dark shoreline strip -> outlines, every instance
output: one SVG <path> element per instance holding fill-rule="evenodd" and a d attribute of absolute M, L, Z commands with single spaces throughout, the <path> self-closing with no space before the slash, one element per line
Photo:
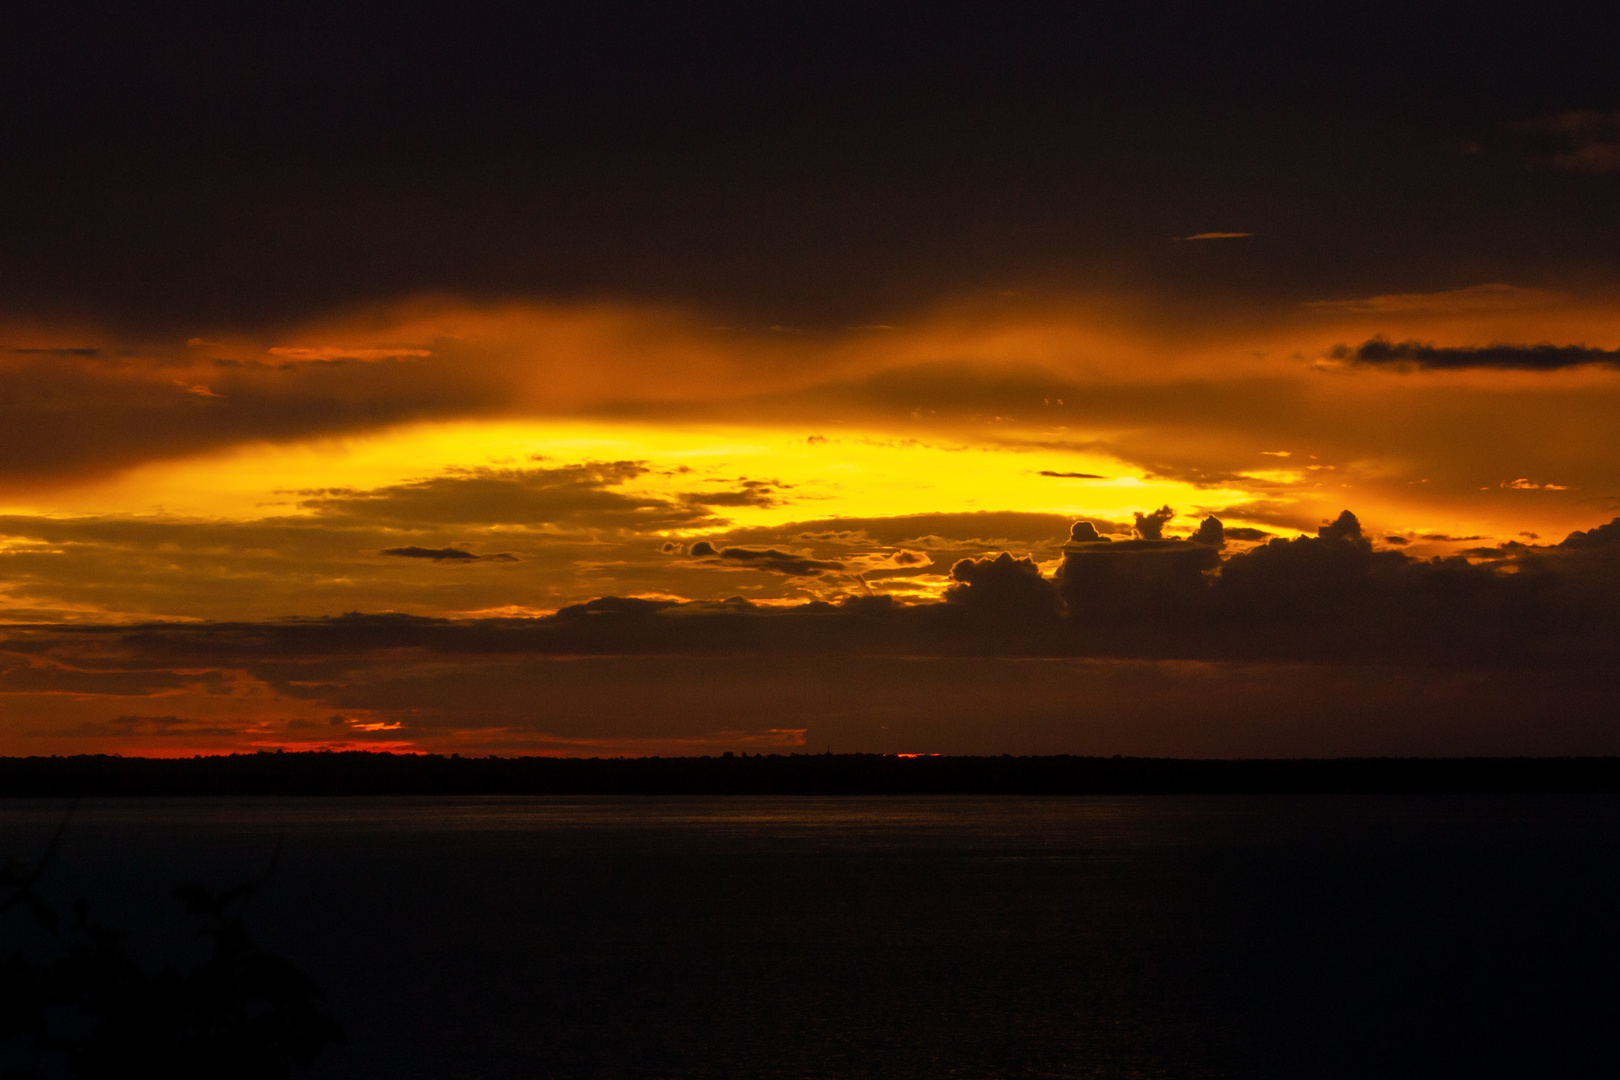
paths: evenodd
<path fill-rule="evenodd" d="M 1268 793 L 1620 792 L 1620 757 L 1250 759 L 1244 760 L 1053 756 L 1003 757 L 946 756 L 905 758 L 873 754 L 805 754 L 742 757 L 624 758 L 471 757 L 353 752 L 261 753 L 175 759 L 105 756 L 0 758 L 0 797 L 458 795 L 1078 795 Z"/>

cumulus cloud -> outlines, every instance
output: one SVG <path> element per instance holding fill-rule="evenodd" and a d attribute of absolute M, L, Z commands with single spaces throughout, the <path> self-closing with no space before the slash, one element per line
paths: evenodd
<path fill-rule="evenodd" d="M 1074 523 L 1070 530 L 1070 543 L 1086 543 L 1107 542 L 1109 538 L 1101 534 L 1093 522 L 1082 520 Z"/>
<path fill-rule="evenodd" d="M 1222 642 L 1253 655 L 1341 658 L 1396 656 L 1426 663 L 1471 664 L 1585 664 L 1620 647 L 1620 564 L 1611 550 L 1530 546 L 1515 543 L 1469 552 L 1472 557 L 1417 559 L 1395 549 L 1374 549 L 1353 514 L 1346 511 L 1312 537 L 1276 539 L 1226 560 L 1201 595 L 1195 623 L 1209 650 L 1219 651 Z"/>
<path fill-rule="evenodd" d="M 1405 370 L 1441 370 L 1486 369 L 1534 371 L 1552 371 L 1597 364 L 1620 367 L 1620 350 L 1588 347 L 1584 345 L 1522 344 L 1495 344 L 1483 346 L 1443 347 L 1419 341 L 1394 342 L 1382 337 L 1374 337 L 1357 346 L 1337 345 L 1330 352 L 1331 358 L 1361 366 Z"/>
<path fill-rule="evenodd" d="M 1572 532 L 1557 547 L 1568 549 L 1577 549 L 1612 550 L 1620 549 L 1620 517 L 1608 523 L 1589 530 Z"/>
<path fill-rule="evenodd" d="M 1174 510 L 1167 505 L 1146 514 L 1139 512 L 1135 514 L 1135 531 L 1138 537 L 1145 540 L 1161 540 L 1164 526 L 1176 516 Z"/>
<path fill-rule="evenodd" d="M 1358 519 L 1351 511 L 1346 510 L 1341 512 L 1335 520 L 1320 527 L 1318 531 L 1318 538 L 1325 540 L 1338 541 L 1366 551 L 1370 548 L 1370 541 L 1364 536 Z"/>
<path fill-rule="evenodd" d="M 1208 516 L 1200 524 L 1199 528 L 1190 539 L 1192 542 L 1219 549 L 1225 546 L 1225 530 L 1222 522 L 1216 516 Z"/>
<path fill-rule="evenodd" d="M 1203 574 L 1221 563 L 1218 547 L 1205 542 L 1163 539 L 1152 537 L 1106 543 L 1092 542 L 1072 543 L 1066 548 L 1054 582 L 1074 623 L 1106 635 L 1143 622 L 1155 625 L 1169 622 L 1171 631 L 1180 632 L 1174 621 L 1185 615 L 1201 595 L 1205 584 Z M 1163 517 L 1150 514 L 1149 530 L 1156 523 L 1162 528 Z"/>
<path fill-rule="evenodd" d="M 1057 592 L 1043 576 L 1032 558 L 1016 558 L 1005 551 L 992 557 L 959 560 L 951 569 L 952 584 L 944 595 L 946 604 L 957 604 L 1003 615 L 1038 619 L 1057 616 L 1061 606 Z"/>

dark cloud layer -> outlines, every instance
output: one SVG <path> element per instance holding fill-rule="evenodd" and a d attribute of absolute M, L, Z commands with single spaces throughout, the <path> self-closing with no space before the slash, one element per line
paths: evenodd
<path fill-rule="evenodd" d="M 116 739 L 126 746 L 371 745 L 480 747 L 507 752 L 706 753 L 712 746 L 789 749 L 836 737 L 841 747 L 1217 754 L 1613 752 L 1618 743 L 1608 717 L 1620 681 L 1620 518 L 1551 546 L 1502 545 L 1489 560 L 1414 559 L 1396 550 L 1375 550 L 1348 511 L 1310 537 L 1278 539 L 1222 560 L 1215 546 L 1190 540 L 1084 540 L 1068 544 L 1059 573 L 1048 579 L 1033 560 L 1004 552 L 957 562 L 943 601 L 908 605 L 883 594 L 783 606 L 606 596 L 541 618 L 445 619 L 375 614 L 272 622 L 0 627 L 0 694 L 39 713 L 66 699 L 76 703 L 69 719 L 34 733 L 39 739 Z"/>
<path fill-rule="evenodd" d="M 10 484 L 112 470 L 141 462 L 196 453 L 253 440 L 294 440 L 413 420 L 444 419 L 497 408 L 512 395 L 500 379 L 433 361 L 205 368 L 198 358 L 171 355 L 172 350 L 134 356 L 103 356 L 99 350 L 18 351 L 0 357 L 0 481 Z"/>
<path fill-rule="evenodd" d="M 673 500 L 612 490 L 647 473 L 645 465 L 621 461 L 546 468 L 465 469 L 423 480 L 369 490 L 329 489 L 301 492 L 300 506 L 332 521 L 383 522 L 413 525 L 444 524 L 580 525 L 650 529 L 686 525 L 710 519 L 702 498 Z"/>
<path fill-rule="evenodd" d="M 795 577 L 813 577 L 829 571 L 840 571 L 846 569 L 842 563 L 828 560 L 821 560 L 772 548 L 754 549 L 739 547 L 726 547 L 716 550 L 712 544 L 701 541 L 693 545 L 692 555 L 717 558 L 720 562 Z"/>
<path fill-rule="evenodd" d="M 1522 123 L 1517 127 L 1521 132 L 1544 137 L 1554 144 L 1547 162 L 1557 169 L 1573 173 L 1599 175 L 1620 172 L 1620 112 L 1601 112 L 1590 109 L 1578 109 Z"/>
<path fill-rule="evenodd" d="M 1620 519 L 1616 519 L 1608 523 L 1589 530 L 1573 532 L 1557 546 L 1561 548 L 1574 549 L 1616 550 L 1620 548 Z"/>
<path fill-rule="evenodd" d="M 993 547 L 1024 547 L 1061 542 L 1073 519 L 1058 514 L 1009 511 L 973 511 L 913 514 L 874 518 L 850 517 L 808 520 L 778 527 L 733 530 L 729 535 L 743 542 L 781 542 L 797 538 L 809 541 L 825 538 L 838 538 L 849 542 L 866 541 L 881 545 L 895 545 L 931 536 L 964 546 Z M 1129 533 L 1131 526 L 1098 518 L 1087 520 L 1103 532 Z"/>
<path fill-rule="evenodd" d="M 1018 559 L 1003 551 L 995 557 L 961 560 L 952 567 L 951 576 L 954 583 L 945 593 L 945 602 L 982 610 L 1005 616 L 1038 622 L 1059 615 L 1060 603 L 1057 595 L 1032 558 Z"/>
<path fill-rule="evenodd" d="M 782 485 L 776 483 L 743 479 L 736 489 L 687 493 L 681 498 L 691 505 L 705 507 L 771 507 L 777 505 L 778 500 L 775 493 Z"/>
<path fill-rule="evenodd" d="M 1358 346 L 1337 345 L 1330 354 L 1335 358 L 1363 366 L 1399 369 L 1437 370 L 1482 369 L 1548 371 L 1598 364 L 1620 367 L 1620 351 L 1575 345 L 1536 344 L 1530 345 L 1501 344 L 1467 347 L 1442 347 L 1417 341 L 1393 342 L 1383 338 L 1373 338 Z"/>
<path fill-rule="evenodd" d="M 1248 289 L 1313 298 L 1385 287 L 1393 264 L 1410 284 L 1441 280 L 1461 265 L 1493 275 L 1613 263 L 1611 194 L 1554 169 L 1530 170 L 1496 138 L 1513 119 L 1563 116 L 1560 168 L 1602 174 L 1611 162 L 1615 13 L 1603 5 L 1541 7 L 1361 4 L 942 5 L 415 4 L 380 14 L 368 5 L 332 5 L 294 15 L 281 4 L 239 3 L 201 19 L 193 9 L 56 2 L 12 4 L 0 50 L 0 183 L 10 208 L 0 228 L 0 293 L 14 306 L 172 328 L 279 323 L 331 308 L 429 290 L 485 295 L 614 295 L 694 302 L 769 323 L 860 324 L 947 293 L 1100 279 L 1186 291 Z M 1171 243 L 1211 231 L 1254 232 L 1241 243 Z M 1460 139 L 1485 147 L 1479 154 L 1445 154 Z"/>
<path fill-rule="evenodd" d="M 4 649 L 12 657 L 49 656 L 73 641 L 76 671 L 252 664 L 262 675 L 288 663 L 301 673 L 375 650 L 413 648 L 446 655 L 533 653 L 546 655 L 722 653 L 1117 656 L 1325 660 L 1377 657 L 1449 664 L 1586 662 L 1620 648 L 1620 519 L 1544 548 L 1510 542 L 1499 550 L 1512 571 L 1455 557 L 1424 560 L 1373 547 L 1348 510 L 1313 537 L 1278 539 L 1224 559 L 1214 547 L 1192 539 L 1071 542 L 1056 577 L 1047 579 L 1032 560 L 1004 553 L 957 562 L 943 602 L 906 605 L 885 596 L 767 608 L 736 598 L 717 603 L 609 597 L 571 606 L 545 618 L 450 620 L 384 615 L 264 623 L 10 629 Z M 794 561 L 793 554 L 766 549 L 732 557 L 749 566 Z M 831 566 L 780 569 L 804 573 Z M 699 556 L 726 558 L 702 547 Z"/>
<path fill-rule="evenodd" d="M 476 560 L 478 556 L 462 549 L 450 548 L 430 549 L 417 546 L 383 549 L 383 554 L 418 559 L 430 559 L 434 561 L 467 561 Z"/>

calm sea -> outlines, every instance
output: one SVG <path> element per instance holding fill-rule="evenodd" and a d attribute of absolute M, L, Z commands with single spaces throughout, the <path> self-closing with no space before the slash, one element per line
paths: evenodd
<path fill-rule="evenodd" d="M 257 938 L 313 974 L 350 1037 L 315 1068 L 321 1078 L 1102 1077 L 1611 1077 L 1620 1039 L 1620 798 L 1597 796 L 1227 796 L 1094 798 L 427 798 L 104 800 L 81 803 L 45 890 L 61 900 L 83 895 L 154 959 L 193 947 L 166 894 L 178 882 L 234 883 L 273 870 L 248 919 Z M 0 853 L 32 858 L 62 814 L 62 802 L 0 802 Z"/>

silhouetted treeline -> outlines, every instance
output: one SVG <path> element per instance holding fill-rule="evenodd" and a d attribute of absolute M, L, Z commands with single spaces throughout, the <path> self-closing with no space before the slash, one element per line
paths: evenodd
<path fill-rule="evenodd" d="M 308 795 L 758 795 L 1001 794 L 1055 795 L 1193 793 L 1465 792 L 1620 792 L 1620 758 L 1385 758 L 1210 760 L 1064 756 L 1002 757 L 803 754 L 672 758 L 574 758 L 401 755 L 356 751 L 246 754 L 175 759 L 104 756 L 0 758 L 0 797 Z"/>

